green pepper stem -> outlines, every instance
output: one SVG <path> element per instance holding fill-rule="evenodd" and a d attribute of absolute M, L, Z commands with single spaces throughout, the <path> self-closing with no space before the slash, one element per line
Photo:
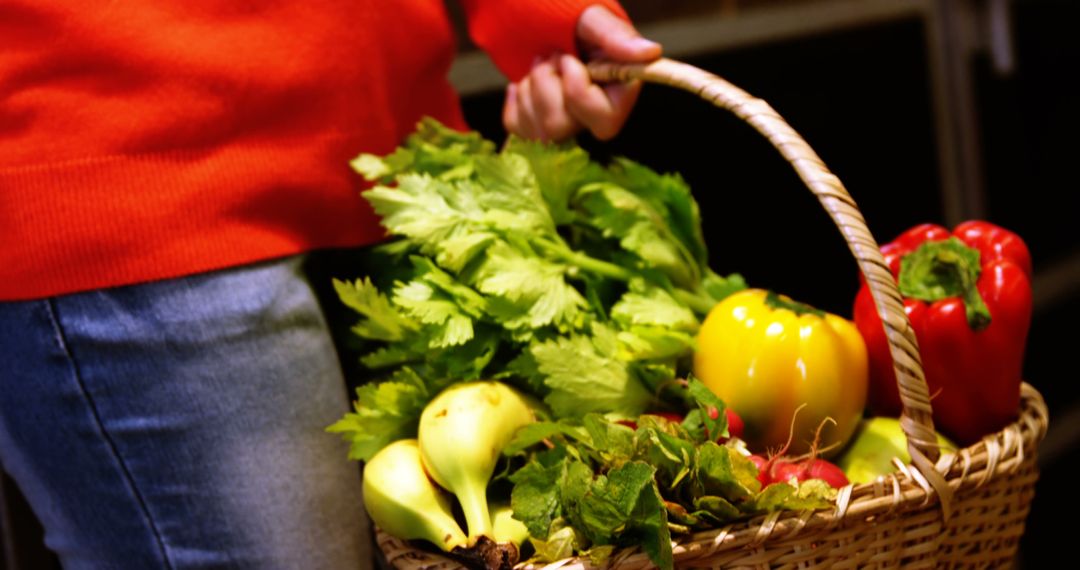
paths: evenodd
<path fill-rule="evenodd" d="M 793 311 L 798 316 L 805 314 L 811 314 L 823 319 L 827 313 L 810 305 L 796 301 L 785 296 L 782 296 L 772 291 L 768 291 L 765 301 L 766 305 L 774 309 Z"/>

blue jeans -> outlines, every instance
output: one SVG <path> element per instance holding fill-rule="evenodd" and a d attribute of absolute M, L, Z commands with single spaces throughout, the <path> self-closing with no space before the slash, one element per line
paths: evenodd
<path fill-rule="evenodd" d="M 358 464 L 346 460 L 347 445 L 323 429 L 348 410 L 344 382 L 324 318 L 300 267 L 303 258 L 295 257 L 237 269 L 166 281 L 31 301 L 0 303 L 0 465 L 13 477 L 46 529 L 45 541 L 69 570 L 234 568 L 351 570 L 371 566 L 370 542 L 362 507 Z"/>

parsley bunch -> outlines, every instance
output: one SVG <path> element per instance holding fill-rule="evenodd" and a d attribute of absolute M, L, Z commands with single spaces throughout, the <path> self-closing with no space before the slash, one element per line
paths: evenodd
<path fill-rule="evenodd" d="M 361 155 L 351 163 L 359 173 L 378 184 L 364 193 L 394 240 L 378 248 L 388 272 L 403 276 L 382 290 L 370 279 L 333 283 L 342 301 L 361 316 L 353 331 L 364 352 L 361 361 L 377 379 L 359 388 L 354 411 L 329 428 L 351 440 L 350 458 L 366 460 L 391 441 L 413 436 L 423 406 L 449 383 L 483 378 L 500 379 L 543 399 L 555 418 L 579 419 L 592 413 L 634 418 L 647 409 L 663 409 L 670 386 L 687 371 L 700 317 L 725 296 L 746 286 L 737 274 L 724 278 L 709 270 L 698 207 L 684 181 L 678 175 L 663 175 L 623 158 L 605 166 L 592 161 L 585 151 L 575 145 L 549 145 L 511 139 L 501 151 L 477 134 L 454 131 L 427 119 L 401 148 L 386 156 Z"/>

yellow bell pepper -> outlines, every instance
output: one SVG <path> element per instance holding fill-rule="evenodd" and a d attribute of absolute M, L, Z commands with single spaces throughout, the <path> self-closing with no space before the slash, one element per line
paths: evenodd
<path fill-rule="evenodd" d="M 867 395 L 868 379 L 867 349 L 854 323 L 765 290 L 751 289 L 730 295 L 709 312 L 698 333 L 698 348 L 694 355 L 694 374 L 744 419 L 745 439 L 753 451 L 776 450 L 792 439 L 789 454 L 803 453 L 809 450 L 819 427 L 824 423 L 818 448 L 825 448 L 828 456 L 838 451 L 852 435 L 863 413 Z"/>

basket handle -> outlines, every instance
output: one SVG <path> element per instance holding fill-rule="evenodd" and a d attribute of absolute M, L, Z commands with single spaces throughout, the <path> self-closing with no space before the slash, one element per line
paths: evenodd
<path fill-rule="evenodd" d="M 770 142 L 794 168 L 804 183 L 817 198 L 842 233 L 866 280 L 885 330 L 894 364 L 903 410 L 901 421 L 914 467 L 939 496 L 945 516 L 949 517 L 952 491 L 934 465 L 939 456 L 939 449 L 933 426 L 931 403 L 914 332 L 903 308 L 902 297 L 880 251 L 855 203 L 842 184 L 798 133 L 768 104 L 715 75 L 685 63 L 663 58 L 647 64 L 627 64 L 597 61 L 587 65 L 594 81 L 603 82 L 639 80 L 671 86 L 694 93 L 718 107 L 728 110 L 752 126 Z"/>

